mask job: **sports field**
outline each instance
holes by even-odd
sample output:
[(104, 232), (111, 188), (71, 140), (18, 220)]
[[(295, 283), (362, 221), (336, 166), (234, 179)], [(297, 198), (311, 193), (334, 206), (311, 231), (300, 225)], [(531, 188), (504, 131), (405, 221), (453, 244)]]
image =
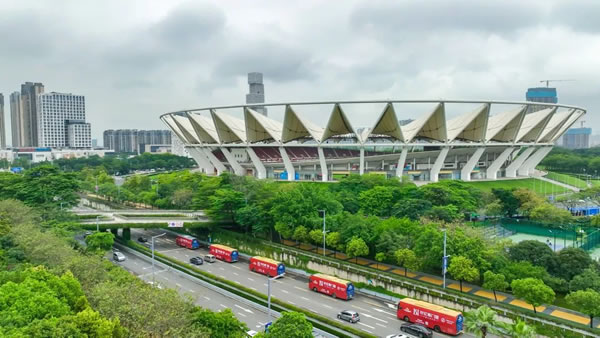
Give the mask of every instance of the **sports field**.
[(466, 182), (464, 183), (484, 191), (490, 191), (495, 188), (496, 189), (501, 188), (505, 189), (522, 188), (526, 188), (532, 190), (541, 195), (547, 195), (558, 194), (571, 191), (563, 187), (549, 182), (530, 178), (525, 179), (506, 180), (486, 181), (476, 181)]
[(556, 243), (553, 237), (533, 235), (529, 234), (521, 233), (517, 233), (506, 238), (511, 239), (514, 243), (518, 243), (522, 241), (529, 240), (535, 240), (544, 243), (548, 244), (549, 247), (555, 251), (559, 251), (565, 247), (565, 245), (568, 247), (573, 245), (573, 241), (566, 240), (563, 238), (556, 238)]
[(548, 172), (546, 176), (548, 178), (552, 180), (567, 184), (582, 189), (588, 188), (586, 182), (576, 177), (571, 175), (558, 173), (554, 172)]

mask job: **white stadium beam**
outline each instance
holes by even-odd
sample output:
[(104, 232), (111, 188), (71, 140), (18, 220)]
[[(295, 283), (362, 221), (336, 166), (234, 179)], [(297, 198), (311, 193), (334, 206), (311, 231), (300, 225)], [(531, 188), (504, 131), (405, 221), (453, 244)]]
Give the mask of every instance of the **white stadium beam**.
[(552, 148), (553, 147), (539, 147), (521, 166), (517, 171), (519, 176), (527, 176), (532, 175), (536, 165), (545, 157)]
[(561, 136), (565, 133), (567, 129), (571, 127), (581, 116), (585, 114), (585, 111), (581, 110), (574, 112), (569, 118), (566, 123), (562, 126), (555, 136), (553, 137), (552, 142), (554, 142)]
[(176, 115), (172, 117), (175, 123), (176, 123), (180, 130), (187, 140), (189, 140), (191, 144), (197, 144), (201, 143), (199, 139), (196, 137), (196, 133), (193, 129), (192, 125), (187, 117), (179, 116)]
[(573, 109), (570, 109), (559, 112), (556, 112), (552, 117), (541, 134), (537, 142), (540, 143), (545, 143), (550, 142), (562, 127), (567, 121), (574, 111)]
[(250, 147), (249, 146), (246, 150), (257, 172), (257, 177), (258, 179), (262, 179), (266, 178), (266, 169), (264, 165), (260, 160), (260, 159), (256, 154), (254, 150)]
[(317, 147), (320, 165), (322, 177), (322, 181), (324, 182), (328, 181), (328, 173), (327, 166), (324, 154), (322, 147)]
[(244, 176), (244, 170), (231, 153), (227, 148), (223, 147), (219, 150), (221, 150), (228, 162), (232, 169), (234, 173), (235, 174), (239, 176)]
[(282, 129), (281, 141), (285, 143), (305, 137), (311, 136), (315, 141), (320, 142), (323, 135), (324, 129), (300, 117), (291, 106), (287, 105), (286, 107)]
[(404, 139), (400, 125), (392, 103), (388, 103), (385, 107), (377, 121), (371, 130), (362, 137), (363, 142), (367, 140), (370, 135), (386, 135), (396, 140), (400, 141), (404, 141)]
[(196, 132), (196, 136), (202, 143), (213, 144), (219, 143), (218, 136), (214, 122), (211, 118), (203, 116), (199, 114), (193, 113), (187, 113), (190, 122)]
[(191, 143), (184, 135), (173, 119), (174, 118), (170, 115), (166, 115), (162, 117), (163, 120), (170, 128), (182, 142), (184, 145), (187, 144), (191, 144)]
[(402, 177), (405, 165), (407, 155), (408, 151), (408, 147), (403, 147), (397, 164), (396, 172), (396, 176), (398, 177)]
[(217, 171), (217, 175), (219, 175), (227, 170), (224, 164), (215, 156), (210, 148), (196, 148), (203, 152)]
[(521, 127), (517, 136), (516, 142), (536, 142), (545, 128), (550, 119), (556, 110), (557, 107), (545, 109), (532, 113), (526, 115), (524, 119)]
[(406, 125), (401, 127), (401, 129), (405, 142), (410, 142), (417, 137), (423, 137), (443, 142), (447, 142), (447, 137), (445, 113), (445, 107), (443, 103), (438, 103), (438, 104), (433, 111), (422, 118), (414, 121)]
[(486, 130), (487, 130), (488, 117), (490, 106), (489, 104), (484, 104), (475, 110), (457, 117), (447, 122), (447, 135), (449, 143), (455, 139), (467, 140), (477, 142), (483, 142), (485, 139)]
[(505, 171), (506, 172), (505, 176), (509, 178), (516, 178), (517, 176), (517, 171), (522, 165), (535, 149), (534, 147), (528, 147), (515, 159), (509, 164)]
[(514, 149), (513, 147), (508, 147), (489, 165), (486, 171), (486, 177), (487, 179), (496, 180), (498, 172), (503, 164), (505, 163)]
[(214, 174), (215, 169), (214, 167), (203, 151), (195, 147), (189, 147), (185, 149), (187, 149), (190, 155), (197, 162), (201, 169), (205, 174), (212, 175)]
[(516, 139), (527, 109), (527, 104), (516, 109), (506, 112), (497, 114), (489, 117), (487, 126), (486, 137), (486, 141), (509, 142), (514, 142)]
[(245, 143), (246, 141), (245, 125), (244, 121), (223, 113), (221, 112), (216, 112), (215, 110), (211, 110), (211, 115), (213, 119), (219, 139), (223, 144), (228, 143)]
[(251, 143), (270, 140), (277, 142), (281, 142), (282, 129), (282, 124), (279, 122), (271, 119), (262, 114), (257, 112), (250, 108), (245, 108), (244, 111), (246, 134), (247, 141)]
[(334, 136), (349, 134), (356, 134), (356, 133), (345, 114), (343, 110), (339, 104), (335, 104), (331, 113), (326, 127), (321, 138), (321, 142), (323, 142), (330, 138)]
[(362, 147), (360, 148), (359, 165), (359, 174), (362, 175), (364, 174), (365, 164), (364, 152), (364, 148)]
[(430, 171), (430, 181), (433, 182), (438, 182), (439, 180), (439, 173), (444, 163), (445, 159), (446, 158), (450, 148), (448, 147), (443, 147), (440, 152), (433, 165)]
[(484, 147), (480, 147), (475, 150), (475, 151), (470, 157), (469, 159), (464, 166), (461, 171), (461, 180), (466, 181), (471, 181), (471, 173), (479, 161), (480, 157), (484, 153), (485, 149)]
[(295, 179), (295, 170), (292, 163), (284, 147), (280, 145), (279, 150), (285, 166), (288, 178), (286, 179), (289, 181), (294, 181)]

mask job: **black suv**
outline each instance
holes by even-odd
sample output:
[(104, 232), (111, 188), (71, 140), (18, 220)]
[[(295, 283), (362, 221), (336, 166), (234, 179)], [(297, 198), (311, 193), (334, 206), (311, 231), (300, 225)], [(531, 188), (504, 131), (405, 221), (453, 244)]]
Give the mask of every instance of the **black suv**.
[(407, 323), (401, 325), (400, 330), (403, 332), (411, 334), (418, 337), (425, 338), (429, 338), (433, 337), (433, 335), (432, 331), (427, 328), (423, 326), (418, 324)]
[(191, 264), (198, 265), (202, 265), (204, 261), (203, 260), (201, 257), (193, 257), (192, 258), (191, 257), (189, 261)]
[(138, 236), (138, 240), (140, 243), (144, 243), (148, 242), (148, 239), (146, 237), (142, 236), (140, 236), (139, 238)]

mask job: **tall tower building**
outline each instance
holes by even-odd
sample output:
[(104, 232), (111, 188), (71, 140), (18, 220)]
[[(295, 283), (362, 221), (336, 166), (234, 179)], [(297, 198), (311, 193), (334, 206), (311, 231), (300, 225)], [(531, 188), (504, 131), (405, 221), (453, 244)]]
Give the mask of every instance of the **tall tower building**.
[(0, 149), (5, 149), (6, 147), (6, 130), (4, 112), (4, 98), (3, 94), (0, 93)]
[[(265, 96), (263, 80), (263, 74), (256, 72), (252, 72), (248, 74), (249, 93), (246, 96), (246, 103), (248, 104), (265, 103)], [(261, 106), (257, 106), (252, 109), (258, 112), (266, 116), (267, 116), (267, 109)]]
[[(548, 103), (552, 103), (557, 104), (558, 100), (556, 88), (542, 87), (536, 87), (534, 88), (528, 88), (526, 95), (526, 101), (535, 102)], [(542, 106), (533, 105), (529, 107), (527, 113), (530, 113), (544, 109), (546, 107)]]
[(22, 130), (24, 143), (22, 146), (28, 147), (41, 145), (38, 139), (39, 128), (38, 125), (39, 116), (38, 107), (38, 99), (39, 95), (44, 93), (44, 87), (42, 83), (37, 83), (27, 82), (21, 85), (22, 114), (23, 114), (22, 123), (23, 121)]
[(23, 113), (21, 95), (17, 90), (10, 95), (11, 126), (12, 142), (12, 147), (24, 147), (23, 132)]
[(37, 108), (38, 118), (38, 131), (37, 136), (39, 140), (38, 146), (43, 147), (51, 147), (60, 148), (64, 147), (79, 148), (91, 148), (91, 127), (89, 123), (85, 122), (85, 96), (62, 93), (57, 93), (53, 92), (39, 95)]

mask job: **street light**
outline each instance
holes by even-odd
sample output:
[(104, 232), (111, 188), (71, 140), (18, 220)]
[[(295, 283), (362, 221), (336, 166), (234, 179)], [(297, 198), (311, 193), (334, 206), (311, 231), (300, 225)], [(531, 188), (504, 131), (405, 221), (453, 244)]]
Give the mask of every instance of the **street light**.
[(446, 254), (446, 229), (442, 229), (442, 231), (444, 234), (444, 240), (443, 253), (442, 264), (443, 272), (442, 270), (443, 276), (443, 287), (445, 290), (446, 286), (446, 272), (448, 264), (448, 259), (450, 256)]
[(153, 286), (155, 285), (155, 281), (154, 264), (154, 239), (162, 236), (167, 234), (166, 233), (162, 233), (162, 234), (154, 236), (151, 237), (152, 243), (152, 250), (151, 248), (152, 254), (152, 278)]
[(268, 313), (267, 324), (265, 325), (269, 325), (271, 322), (271, 281), (274, 280), (278, 279), (284, 276), (285, 274), (285, 272), (283, 273), (273, 277), (272, 278), (268, 277)]
[(319, 212), (322, 212), (323, 216), (323, 231), (322, 229), (323, 235), (323, 254), (325, 257), (326, 253), (325, 249), (326, 241), (326, 222), (325, 215), (326, 211), (323, 209), (324, 210), (319, 210)]

